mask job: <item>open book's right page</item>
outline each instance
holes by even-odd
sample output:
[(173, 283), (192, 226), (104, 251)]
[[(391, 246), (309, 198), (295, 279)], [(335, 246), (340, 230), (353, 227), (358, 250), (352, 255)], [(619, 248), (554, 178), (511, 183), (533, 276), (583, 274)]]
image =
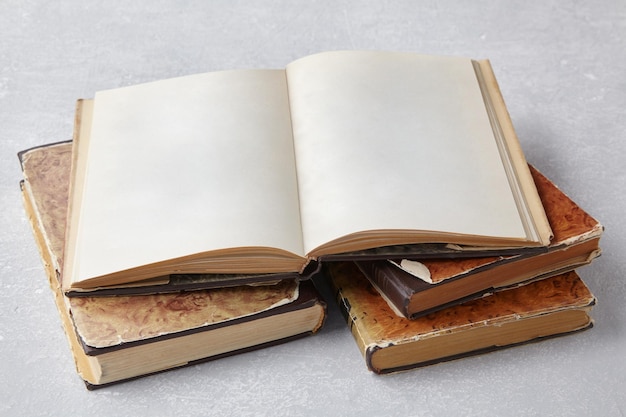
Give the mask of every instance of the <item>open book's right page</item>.
[(471, 59), (452, 57), (436, 57), (397, 52), (343, 51), (318, 54), (295, 61), (287, 67), (305, 251), (309, 253), (323, 244), (348, 234), (371, 230), (419, 230), (468, 235), (527, 239), (527, 234), (505, 170)]

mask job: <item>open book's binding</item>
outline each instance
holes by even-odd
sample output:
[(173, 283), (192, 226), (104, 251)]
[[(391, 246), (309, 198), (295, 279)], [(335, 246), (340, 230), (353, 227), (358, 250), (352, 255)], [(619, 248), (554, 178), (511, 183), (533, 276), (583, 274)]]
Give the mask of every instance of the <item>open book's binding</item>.
[[(461, 243), (484, 242), (479, 244), (471, 243), (471, 246), (449, 246), (441, 243), (449, 241), (450, 236), (458, 235), (447, 231), (444, 236), (431, 240), (439, 243), (430, 244), (430, 237), (416, 238), (416, 244), (406, 245), (384, 244), (385, 240), (378, 237), (374, 239), (379, 247), (371, 243), (364, 245), (360, 234), (351, 247), (359, 250), (334, 254), (334, 249), (326, 249), (311, 253), (303, 258), (301, 266), (292, 272), (310, 274), (319, 270), (319, 262), (360, 258), (367, 259), (404, 258), (409, 253), (422, 257), (473, 257), (485, 253), (505, 254), (536, 253), (544, 250), (550, 239), (550, 231), (540, 202), (536, 197), (536, 191), (529, 175), (525, 160), (488, 61), (474, 61), (474, 68), (492, 123), (496, 137), (502, 137), (501, 153), (511, 158), (505, 162), (508, 180), (513, 184), (512, 191), (519, 198), (518, 206), (526, 207), (519, 211), (530, 215), (531, 221), (526, 221), (526, 230), (534, 229), (534, 232), (526, 234), (529, 240), (522, 245), (514, 238), (516, 244), (510, 243), (512, 238), (506, 238), (510, 245), (499, 246), (494, 243), (503, 240), (493, 240), (483, 241), (470, 234), (458, 234)], [(145, 269), (141, 266), (130, 266), (123, 270), (112, 270), (103, 274), (83, 277), (76, 274), (79, 278), (73, 278), (63, 285), (68, 294), (77, 295), (83, 291), (97, 290), (106, 293), (117, 293), (123, 286), (126, 294), (142, 293), (147, 288), (140, 288), (147, 283), (150, 292), (157, 291), (158, 285), (150, 286), (150, 280), (178, 269), (181, 270), (181, 277), (174, 286), (181, 288), (186, 285), (193, 289), (197, 285), (183, 278), (193, 267), (195, 272), (206, 264), (202, 252), (191, 255), (159, 261), (145, 265), (155, 269)], [(247, 276), (239, 271), (232, 271), (226, 267), (222, 267), (223, 277), (235, 278), (231, 285), (258, 278), (256, 271)], [(81, 113), (84, 106), (79, 106), (75, 134), (76, 138), (80, 136), (84, 119)], [(386, 242), (395, 242), (406, 241), (406, 235), (396, 236)], [(73, 181), (84, 176), (80, 170), (72, 174)], [(75, 251), (68, 250), (69, 264), (76, 265), (72, 260)], [(189, 266), (178, 267), (177, 260), (188, 261)], [(72, 245), (74, 233), (69, 233), (68, 245)], [(248, 269), (252, 269), (251, 262), (240, 263)], [(260, 280), (267, 279), (268, 270), (264, 271)], [(69, 228), (74, 222), (74, 216), (70, 214)], [(300, 254), (295, 261), (290, 258), (288, 262), (300, 262)], [(232, 261), (227, 257), (224, 266)], [(138, 285), (132, 283), (133, 275)], [(219, 277), (214, 276), (210, 278), (219, 281)], [(81, 163), (75, 154), (76, 162)], [(223, 280), (226, 286), (228, 280)], [(91, 102), (86, 99), (83, 103)], [(184, 268), (191, 268), (187, 272)], [(334, 242), (330, 245), (334, 248)]]
[[(324, 323), (326, 306), (310, 281), (304, 282), (285, 280), (273, 285), (237, 287), (160, 295), (143, 295), (131, 297), (108, 297), (68, 298), (62, 293), (60, 280), (63, 260), (62, 252), (63, 246), (67, 188), (67, 165), (59, 162), (71, 155), (71, 142), (60, 142), (19, 152), (20, 160), (24, 160), (25, 155), (37, 153), (42, 157), (42, 163), (26, 167), (25, 177), (20, 183), (24, 203), (55, 299), (76, 365), (77, 371), (89, 389), (94, 389), (178, 367), (185, 366), (270, 346), (313, 334), (320, 330)], [(121, 379), (102, 374), (97, 357), (101, 355), (109, 356), (118, 351), (190, 337), (198, 334), (273, 318), (284, 314), (288, 315), (308, 309), (320, 312), (315, 325), (277, 339), (244, 345), (237, 349), (213, 355), (201, 355), (160, 368), (150, 363)], [(172, 304), (176, 316), (188, 297), (194, 298), (194, 309), (207, 303), (207, 319), (201, 320), (204, 324), (178, 323), (167, 323), (171, 327), (149, 330), (144, 327), (131, 330), (133, 336), (121, 336), (134, 324), (97, 315), (98, 309), (123, 310), (125, 305), (133, 305), (132, 312), (145, 311), (155, 312)], [(247, 303), (241, 304), (242, 310), (237, 310), (235, 305), (229, 305), (223, 313), (215, 314), (217, 306), (211, 304), (220, 291), (226, 291), (230, 301), (242, 294), (260, 301), (253, 305)], [(94, 338), (94, 329), (87, 328), (93, 325), (97, 328), (95, 333), (101, 333)], [(132, 298), (127, 304), (125, 298)], [(60, 172), (54, 169), (60, 166)]]
[[(356, 261), (358, 267), (397, 312), (408, 318), (414, 318), (497, 291), (566, 272), (587, 264), (600, 255), (599, 241), (603, 230), (602, 224), (586, 212), (536, 169), (531, 166), (531, 172), (546, 211), (547, 216), (554, 234), (554, 239), (545, 252), (508, 256), (492, 256), (488, 258), (456, 259), (447, 261), (443, 258), (435, 260), (424, 257), (410, 257), (404, 258), (420, 262), (432, 272), (432, 282), (427, 282), (387, 261)], [(469, 285), (464, 288), (459, 285)]]
[[(406, 370), (572, 333), (591, 328), (594, 322), (588, 314), (597, 300), (574, 271), (559, 275), (458, 305), (412, 320), (398, 316), (352, 262), (327, 264), (325, 270), (334, 289), (339, 307), (365, 360), (368, 369), (376, 373), (383, 374)], [(379, 359), (381, 355), (387, 357), (383, 360)]]

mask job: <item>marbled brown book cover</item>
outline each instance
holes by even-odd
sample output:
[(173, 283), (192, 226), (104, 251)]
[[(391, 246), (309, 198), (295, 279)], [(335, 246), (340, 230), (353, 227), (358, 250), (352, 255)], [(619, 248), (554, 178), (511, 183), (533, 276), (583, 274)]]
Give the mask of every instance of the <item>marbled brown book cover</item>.
[[(414, 344), (417, 350), (421, 344), (429, 343), (431, 347), (444, 347), (451, 335), (483, 328), (499, 329), (508, 324), (567, 310), (584, 310), (583, 324), (572, 324), (570, 331), (580, 330), (590, 327), (593, 323), (586, 313), (595, 302), (595, 298), (575, 272), (566, 273), (510, 290), (502, 291), (489, 296), (452, 307), (412, 320), (398, 316), (353, 263), (347, 262), (333, 264), (326, 267), (339, 304), (344, 313), (355, 339), (371, 370), (381, 373), (410, 368), (493, 349), (489, 339), (472, 341), (469, 337), (466, 347), (459, 346), (452, 356), (441, 357), (436, 354), (429, 358), (406, 364), (395, 369), (374, 369), (371, 364), (371, 356), (379, 350), (405, 344)], [(553, 336), (552, 332), (564, 331), (548, 328), (545, 333), (529, 335), (527, 340), (520, 334), (515, 344), (522, 342)]]
[[(64, 304), (71, 314), (76, 332), (85, 346), (96, 349), (149, 340), (156, 337), (197, 329), (260, 313), (292, 302), (298, 297), (299, 284), (293, 280), (284, 280), (274, 285), (256, 286), (243, 286), (157, 295), (63, 298)], [(23, 190), (31, 196), (26, 199), (29, 214), (40, 227), (35, 229), (41, 244), (42, 256), (49, 269), (58, 277), (62, 268), (63, 252), (72, 149), (70, 141), (23, 151), (20, 155), (24, 176)], [(58, 290), (60, 283), (52, 281), (53, 289)]]

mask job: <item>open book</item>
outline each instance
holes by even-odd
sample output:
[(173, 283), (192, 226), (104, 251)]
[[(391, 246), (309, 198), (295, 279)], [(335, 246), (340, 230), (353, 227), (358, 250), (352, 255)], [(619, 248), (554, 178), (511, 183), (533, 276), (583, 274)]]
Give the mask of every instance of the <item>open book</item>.
[(540, 247), (550, 244), (551, 230), (488, 62), (454, 57), (438, 57), (396, 52), (347, 51), (316, 54), (290, 63), (284, 70), (240, 70), (206, 73), (98, 92), (93, 101), (86, 102), (76, 134), (66, 249), (66, 289), (122, 285), (175, 273), (271, 273), (302, 272), (311, 261), (338, 254), (396, 245), (435, 243), (494, 249)]

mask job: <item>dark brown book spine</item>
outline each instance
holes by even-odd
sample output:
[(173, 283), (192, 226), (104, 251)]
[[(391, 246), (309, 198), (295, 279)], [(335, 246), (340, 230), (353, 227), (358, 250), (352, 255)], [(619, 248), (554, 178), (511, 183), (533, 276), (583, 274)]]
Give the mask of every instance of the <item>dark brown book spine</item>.
[(355, 263), (360, 270), (385, 298), (404, 316), (407, 317), (411, 314), (408, 309), (409, 301), (415, 292), (415, 288), (408, 284), (409, 283), (419, 287), (421, 282), (425, 286), (429, 285), (423, 282), (398, 268), (391, 265), (386, 261), (359, 261)]

